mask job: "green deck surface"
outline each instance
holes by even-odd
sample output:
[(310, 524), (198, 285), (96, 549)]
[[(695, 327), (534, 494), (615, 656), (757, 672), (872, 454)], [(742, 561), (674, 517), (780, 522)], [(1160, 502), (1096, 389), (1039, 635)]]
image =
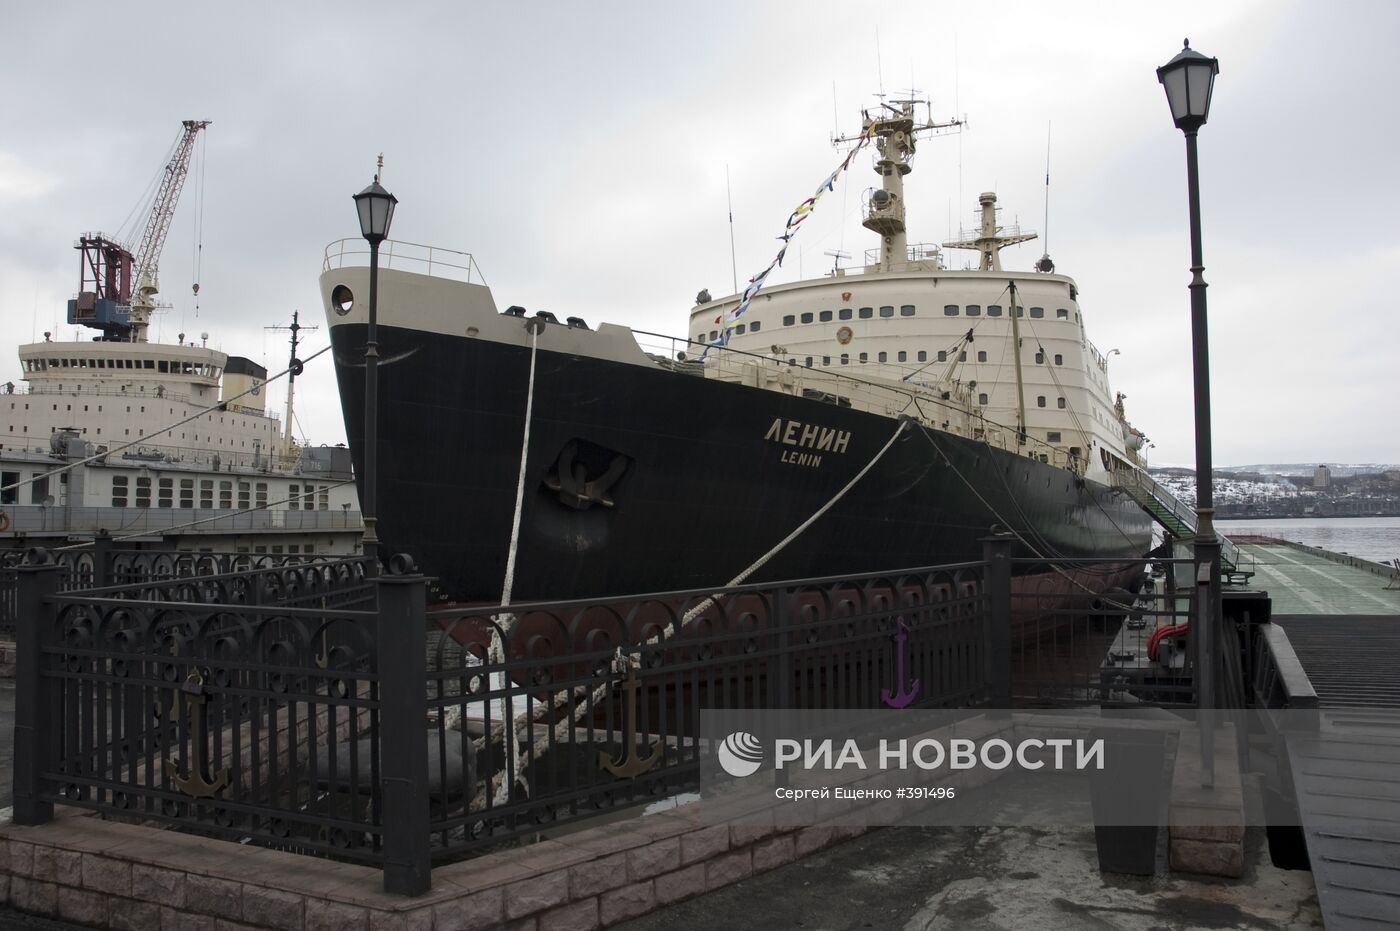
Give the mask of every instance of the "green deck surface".
[(1247, 589), (1267, 591), (1272, 600), (1272, 614), (1277, 615), (1400, 615), (1400, 590), (1387, 590), (1387, 578), (1283, 545), (1240, 544), (1242, 569), (1254, 571)]

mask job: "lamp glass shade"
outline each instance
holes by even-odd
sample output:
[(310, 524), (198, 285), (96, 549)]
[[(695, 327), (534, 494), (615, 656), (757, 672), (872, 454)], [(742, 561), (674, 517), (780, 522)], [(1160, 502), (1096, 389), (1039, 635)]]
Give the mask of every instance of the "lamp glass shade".
[(1187, 47), (1172, 60), (1157, 70), (1159, 79), (1165, 90), (1174, 123), (1179, 129), (1188, 130), (1197, 128), (1207, 122), (1214, 78), (1218, 71), (1218, 62)]
[(385, 239), (388, 235), (397, 199), (376, 181), (354, 197), (362, 234), (365, 239), (376, 242)]

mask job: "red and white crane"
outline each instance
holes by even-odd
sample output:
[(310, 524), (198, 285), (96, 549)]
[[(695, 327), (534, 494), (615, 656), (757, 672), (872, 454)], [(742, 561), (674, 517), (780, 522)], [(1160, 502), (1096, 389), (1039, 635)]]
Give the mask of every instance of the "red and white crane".
[(196, 136), (211, 123), (207, 120), (185, 120), (171, 157), (165, 168), (137, 249), (134, 254), (127, 246), (101, 234), (86, 234), (75, 245), (81, 253), (80, 286), (77, 298), (69, 301), (68, 321), (104, 330), (109, 339), (145, 342), (153, 304), (152, 297), (157, 293), (159, 260), (188, 171)]

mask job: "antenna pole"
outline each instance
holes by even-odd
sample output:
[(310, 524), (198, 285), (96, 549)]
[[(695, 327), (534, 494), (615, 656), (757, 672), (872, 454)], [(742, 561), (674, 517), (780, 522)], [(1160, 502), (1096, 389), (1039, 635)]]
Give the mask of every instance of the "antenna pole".
[(299, 324), (299, 312), (294, 310), (292, 323), (289, 327), (277, 326), (264, 328), (271, 330), (289, 330), (291, 334), (290, 341), (290, 357), (288, 371), (286, 410), (286, 419), (282, 441), (282, 454), (285, 459), (291, 459), (294, 448), (293, 430), (294, 418), (294, 386), (296, 377), (301, 374), (304, 366), (298, 357), (299, 335), (302, 330), (317, 330), (317, 326), (304, 326)]
[(729, 231), (731, 243), (731, 263), (733, 282), (733, 293), (740, 293), (737, 284), (737, 264), (735, 248), (734, 225), (732, 206), (732, 190), (730, 184), (729, 164), (726, 164), (726, 185), (728, 208)]
[(1050, 188), (1050, 179), (1051, 123), (1047, 120), (1047, 142), (1045, 188), (1045, 215), (1042, 238), (1046, 254), (1048, 254), (1048, 207)]

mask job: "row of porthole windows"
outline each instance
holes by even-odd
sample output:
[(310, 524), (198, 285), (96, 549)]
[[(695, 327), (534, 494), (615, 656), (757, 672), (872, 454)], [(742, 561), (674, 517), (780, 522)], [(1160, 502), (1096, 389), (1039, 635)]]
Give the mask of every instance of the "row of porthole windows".
[[(735, 335), (742, 335), (746, 332), (758, 333), (761, 329), (761, 321), (755, 320), (748, 324), (739, 323), (733, 328)], [(719, 330), (711, 330), (707, 339), (712, 343), (719, 338)], [(697, 340), (705, 340), (705, 335), (703, 332), (697, 335)]]
[[(900, 350), (895, 355), (897, 362), (909, 362), (909, 352)], [(889, 362), (889, 352), (881, 351), (876, 354), (876, 361), (882, 363)], [(936, 353), (935, 361), (943, 362), (948, 360), (948, 351), (941, 350)], [(928, 362), (928, 352), (920, 350), (916, 354), (916, 360), (920, 362)], [(988, 362), (988, 352), (978, 351), (976, 362)], [(860, 352), (857, 357), (859, 362), (864, 363), (869, 361), (869, 352)], [(805, 367), (814, 367), (815, 357), (806, 357), (804, 363)], [(1054, 354), (1054, 365), (1063, 365), (1063, 355)], [(958, 353), (958, 361), (968, 361), (968, 354), (965, 350)], [(842, 354), (839, 358), (841, 364), (849, 364), (850, 354)], [(1036, 352), (1035, 361), (1039, 364), (1044, 363), (1044, 353)], [(821, 365), (830, 365), (832, 357), (823, 355)], [(788, 360), (795, 365), (795, 360)]]
[[(876, 314), (876, 307), (862, 307), (857, 309), (843, 308), (835, 311), (827, 310), (816, 312), (805, 312), (798, 315), (785, 315), (782, 322), (784, 326), (788, 326), (818, 322), (830, 322), (834, 319), (842, 320), (861, 319), (872, 319)], [(878, 307), (878, 317), (889, 318), (896, 316), (896, 309), (892, 304)], [(907, 317), (916, 315), (916, 305), (903, 305), (898, 308), (898, 315)]]
[(22, 366), (26, 372), (42, 372), (52, 369), (63, 369), (130, 370), (134, 369), (155, 371), (164, 374), (184, 374), (216, 379), (223, 373), (219, 367), (207, 364), (176, 360), (154, 359), (61, 358), (25, 359)]
[[(112, 507), (127, 507), (129, 501), (134, 501), (134, 507), (150, 507), (152, 498), (152, 479), (148, 476), (137, 476), (133, 485), (128, 476), (118, 475), (112, 477)], [(160, 477), (155, 487), (157, 507), (164, 508), (178, 507), (189, 509), (195, 506), (195, 479), (179, 478), (178, 499), (173, 478)], [(288, 487), (288, 507), (293, 510), (329, 510), (329, 485), (293, 484)], [(237, 500), (239, 509), (248, 509), (253, 501), (259, 509), (268, 507), (268, 482), (237, 481)], [(199, 508), (214, 509), (215, 480), (202, 478), (199, 482)], [(218, 484), (218, 508), (232, 510), (234, 499), (234, 481), (221, 479)]]
[[(782, 326), (790, 326), (837, 320), (870, 319), (875, 317), (877, 309), (872, 307), (862, 307), (784, 315), (782, 319)], [(944, 316), (983, 316), (984, 309), (982, 305), (963, 305), (949, 304), (944, 307)], [(761, 328), (761, 321), (755, 321), (750, 324), (739, 324), (734, 327), (734, 335), (742, 335), (746, 332), (758, 332)], [(1000, 305), (986, 305), (986, 317), (1002, 317), (1005, 309)], [(878, 307), (878, 316), (887, 318), (896, 316), (896, 308), (892, 304)], [(901, 305), (898, 309), (898, 316), (916, 316), (916, 305)], [(1029, 316), (1033, 319), (1046, 318), (1045, 307), (1034, 306), (1029, 308)], [(1066, 308), (1056, 308), (1055, 319), (1069, 319), (1070, 311)], [(1014, 309), (1016, 317), (1026, 317), (1026, 307), (1017, 305)], [(719, 337), (719, 330), (711, 330), (708, 337), (712, 342)]]
[[(984, 309), (981, 305), (963, 305), (949, 304), (944, 306), (944, 316), (962, 316), (977, 317), (983, 315)], [(989, 317), (1002, 317), (1005, 309), (1000, 305), (986, 305), (984, 314)], [(1033, 319), (1043, 319), (1047, 315), (1044, 307), (1032, 306), (1029, 310), (1029, 316)], [(1055, 313), (1055, 319), (1069, 320), (1070, 313), (1067, 308), (1056, 308)], [(1014, 315), (1019, 318), (1026, 316), (1026, 308), (1022, 306), (1015, 306)], [(1075, 320), (1079, 319), (1076, 313)]]

